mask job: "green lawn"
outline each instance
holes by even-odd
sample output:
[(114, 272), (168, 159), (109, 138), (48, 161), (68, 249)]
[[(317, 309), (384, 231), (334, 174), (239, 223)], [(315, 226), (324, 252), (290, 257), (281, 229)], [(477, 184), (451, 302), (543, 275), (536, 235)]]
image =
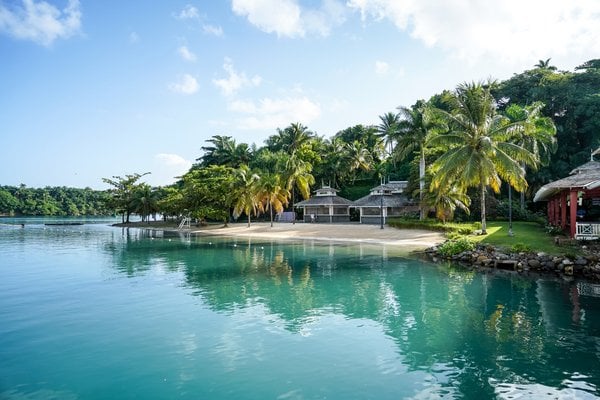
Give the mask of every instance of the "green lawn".
[(469, 236), (469, 238), (477, 242), (510, 249), (513, 245), (521, 244), (526, 246), (537, 252), (541, 251), (552, 254), (560, 253), (565, 251), (565, 247), (559, 247), (554, 244), (554, 238), (545, 231), (544, 227), (536, 223), (530, 222), (513, 222), (513, 237), (509, 236), (508, 221), (496, 222), (492, 221), (487, 223), (487, 235)]

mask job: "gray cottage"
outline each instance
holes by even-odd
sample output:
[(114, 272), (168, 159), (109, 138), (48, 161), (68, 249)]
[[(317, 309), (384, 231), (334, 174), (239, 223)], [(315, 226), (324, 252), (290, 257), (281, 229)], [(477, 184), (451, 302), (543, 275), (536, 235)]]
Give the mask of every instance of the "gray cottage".
[(360, 223), (373, 224), (386, 223), (388, 217), (399, 216), (407, 212), (414, 212), (418, 211), (418, 206), (403, 193), (408, 185), (408, 181), (391, 181), (371, 189), (370, 194), (359, 199), (354, 202), (354, 208), (358, 208), (360, 212)]
[(304, 222), (324, 222), (328, 223), (341, 222), (350, 222), (350, 217), (349, 208), (354, 204), (350, 200), (337, 196), (337, 190), (328, 186), (324, 186), (317, 190), (315, 195), (309, 199), (299, 202), (293, 205), (298, 208), (302, 208), (304, 212)]

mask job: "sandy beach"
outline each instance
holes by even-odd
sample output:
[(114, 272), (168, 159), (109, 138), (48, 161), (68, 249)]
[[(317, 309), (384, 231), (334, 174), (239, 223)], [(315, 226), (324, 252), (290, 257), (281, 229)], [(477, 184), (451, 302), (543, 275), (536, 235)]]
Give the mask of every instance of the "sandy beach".
[(248, 227), (246, 223), (239, 223), (231, 224), (227, 227), (192, 228), (191, 233), (269, 239), (292, 239), (375, 244), (398, 246), (412, 251), (427, 248), (443, 242), (445, 239), (442, 233), (423, 230), (411, 229), (397, 229), (386, 226), (382, 230), (379, 225), (347, 224), (274, 223), (272, 228), (269, 223), (257, 222)]

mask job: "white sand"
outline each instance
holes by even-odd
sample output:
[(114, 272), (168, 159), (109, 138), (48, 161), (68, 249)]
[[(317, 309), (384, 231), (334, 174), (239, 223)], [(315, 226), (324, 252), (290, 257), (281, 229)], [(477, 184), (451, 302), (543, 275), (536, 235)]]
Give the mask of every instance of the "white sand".
[(271, 229), (270, 223), (253, 223), (248, 228), (246, 223), (239, 223), (231, 224), (227, 227), (197, 228), (192, 228), (192, 232), (205, 234), (270, 239), (292, 239), (347, 242), (377, 244), (400, 246), (407, 249), (414, 250), (424, 249), (439, 244), (445, 240), (443, 234), (431, 231), (412, 229), (398, 229), (385, 226), (383, 230), (377, 225), (370, 225), (354, 223), (340, 224), (314, 223), (275, 223)]

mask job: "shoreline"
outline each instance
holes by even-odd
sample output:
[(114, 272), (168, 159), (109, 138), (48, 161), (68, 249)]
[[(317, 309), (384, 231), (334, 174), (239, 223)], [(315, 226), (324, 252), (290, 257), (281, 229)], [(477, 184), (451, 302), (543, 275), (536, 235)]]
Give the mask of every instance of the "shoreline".
[(282, 240), (309, 240), (329, 242), (393, 246), (408, 252), (421, 251), (443, 243), (446, 239), (443, 233), (417, 229), (399, 229), (387, 226), (381, 229), (379, 225), (354, 224), (304, 223), (275, 222), (272, 228), (269, 222), (253, 222), (249, 228), (246, 223), (231, 223), (226, 227), (222, 225), (212, 225), (179, 229), (175, 226), (146, 225), (145, 223), (116, 224), (114, 226), (129, 227), (177, 232), (188, 232), (192, 234)]

